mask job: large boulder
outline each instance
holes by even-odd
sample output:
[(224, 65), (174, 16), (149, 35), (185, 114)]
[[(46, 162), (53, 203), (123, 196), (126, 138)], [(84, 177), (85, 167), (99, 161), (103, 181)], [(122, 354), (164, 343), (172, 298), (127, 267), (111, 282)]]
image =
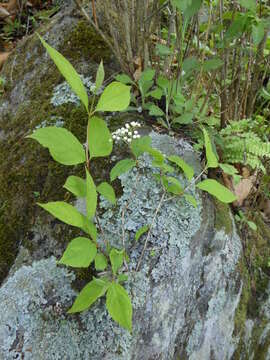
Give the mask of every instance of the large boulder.
[[(134, 306), (133, 335), (129, 334), (112, 321), (106, 311), (103, 299), (83, 314), (70, 316), (66, 314), (76, 295), (92, 276), (86, 271), (74, 273), (55, 264), (67, 243), (79, 232), (61, 224), (36, 207), (36, 201), (45, 202), (52, 200), (73, 200), (62, 187), (67, 176), (71, 174), (84, 174), (83, 166), (74, 168), (60, 166), (51, 160), (47, 150), (25, 137), (36, 128), (48, 125), (65, 126), (84, 142), (87, 119), (83, 109), (52, 63), (34, 34), (23, 40), (9, 59), (1, 75), (6, 81), (5, 93), (0, 99), (0, 280), (4, 280), (0, 293), (0, 359), (87, 359), (176, 359), (270, 359), (270, 297), (268, 260), (270, 256), (270, 231), (259, 216), (256, 220), (258, 233), (245, 234), (240, 242), (229, 208), (191, 189), (198, 201), (198, 207), (194, 208), (183, 199), (167, 200), (160, 209), (139, 272), (135, 271), (144, 245), (145, 237), (135, 244), (134, 237), (138, 228), (151, 222), (161, 197), (161, 189), (153, 178), (154, 170), (147, 157), (143, 157), (143, 167), (133, 171), (123, 176), (117, 186), (118, 206), (112, 209), (104, 200), (100, 223), (113, 244), (118, 246), (122, 225), (122, 211), (128, 202), (125, 225), (127, 249), (130, 255), (130, 274), (127, 286)], [(66, 7), (39, 33), (70, 60), (81, 75), (86, 86), (90, 89), (98, 63), (103, 57), (107, 75), (112, 75), (114, 67), (110, 53), (102, 41), (81, 18), (74, 6), (67, 1)], [(153, 145), (166, 154), (180, 154), (195, 168), (197, 175), (200, 171), (199, 160), (189, 144), (176, 138), (152, 133)], [(105, 179), (113, 163), (106, 159), (103, 163), (93, 162), (95, 178)], [(135, 119), (129, 116), (113, 120), (112, 127), (119, 127), (123, 121)], [(126, 149), (118, 149), (115, 157), (124, 155)], [(84, 211), (84, 203), (76, 203), (77, 207)]]
[[(126, 207), (126, 219), (125, 223), (126, 243), (130, 257), (130, 277), (127, 287), (131, 295), (134, 308), (133, 331), (131, 336), (110, 319), (102, 300), (81, 315), (74, 316), (66, 315), (65, 310), (70, 306), (75, 294), (72, 284), (73, 276), (68, 270), (57, 266), (53, 258), (36, 262), (31, 266), (24, 266), (11, 275), (0, 290), (0, 348), (5, 359), (23, 355), (25, 359), (110, 359), (213, 359), (231, 359), (239, 341), (234, 335), (234, 320), (242, 289), (242, 283), (238, 267), (242, 254), (242, 247), (229, 211), (223, 208), (223, 214), (218, 214), (212, 203), (192, 188), (191, 192), (197, 197), (198, 207), (194, 208), (182, 198), (167, 200), (161, 207), (153, 226), (153, 233), (149, 242), (139, 271), (135, 272), (144, 244), (145, 236), (137, 244), (134, 239), (137, 229), (146, 224), (150, 224), (160, 201), (162, 189), (153, 176), (155, 172), (148, 158), (144, 157), (138, 170), (134, 170), (121, 177), (122, 194), (116, 208), (111, 208), (105, 200), (102, 204), (103, 208), (100, 224), (105, 234), (115, 246), (121, 245), (122, 211)], [(190, 159), (193, 155), (193, 166), (197, 164), (196, 173), (200, 170), (196, 156), (189, 145), (183, 141), (174, 139), (166, 135), (151, 133), (153, 145), (167, 155), (177, 154)]]
[[(63, 198), (65, 193), (62, 187), (65, 178), (74, 169), (60, 167), (51, 160), (47, 151), (40, 148), (36, 143), (25, 139), (26, 135), (32, 133), (35, 128), (48, 125), (63, 125), (75, 133), (80, 140), (84, 141), (85, 124), (87, 123), (87, 116), (67, 85), (42, 46), (36, 34), (22, 40), (10, 56), (0, 76), (5, 79), (5, 93), (0, 95), (0, 282), (4, 279), (17, 254), (18, 245), (28, 240), (27, 248), (32, 247), (31, 230), (35, 222), (37, 209), (35, 205), (36, 200), (55, 199)], [(81, 17), (73, 3), (68, 1), (61, 11), (53, 18), (51, 22), (39, 31), (49, 43), (63, 53), (71, 62), (84, 79), (85, 84), (90, 88), (93, 83), (98, 64), (102, 58), (106, 66), (107, 77), (112, 73), (113, 65), (111, 55), (104, 43)]]

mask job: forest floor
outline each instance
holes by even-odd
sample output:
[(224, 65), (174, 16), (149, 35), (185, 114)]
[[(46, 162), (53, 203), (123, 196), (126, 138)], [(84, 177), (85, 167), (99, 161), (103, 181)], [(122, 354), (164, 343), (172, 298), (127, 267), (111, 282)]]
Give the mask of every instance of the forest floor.
[[(16, 46), (17, 42), (25, 36), (30, 34), (38, 28), (41, 23), (49, 22), (51, 17), (59, 11), (60, 6), (54, 4), (52, 0), (31, 0), (22, 2), (15, 0), (2, 1), (4, 2), (0, 2), (0, 70), (7, 59), (10, 53)], [(24, 3), (20, 7), (19, 3)]]

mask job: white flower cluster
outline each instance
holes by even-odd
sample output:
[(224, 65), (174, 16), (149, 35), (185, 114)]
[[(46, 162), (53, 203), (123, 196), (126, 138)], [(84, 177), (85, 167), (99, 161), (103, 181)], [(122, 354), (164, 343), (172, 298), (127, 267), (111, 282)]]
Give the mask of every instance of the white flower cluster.
[(116, 130), (116, 131), (112, 133), (112, 137), (116, 142), (120, 142), (123, 141), (127, 143), (130, 143), (133, 139), (140, 138), (140, 136), (137, 130), (137, 128), (141, 127), (141, 124), (138, 122), (133, 121), (130, 123), (125, 124), (125, 126)]

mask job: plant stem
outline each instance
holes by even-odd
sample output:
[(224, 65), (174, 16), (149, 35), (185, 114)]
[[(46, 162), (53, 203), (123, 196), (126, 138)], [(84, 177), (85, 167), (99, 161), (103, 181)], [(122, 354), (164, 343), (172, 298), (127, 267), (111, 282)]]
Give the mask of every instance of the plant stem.
[(160, 210), (164, 200), (166, 193), (166, 191), (164, 191), (162, 195), (161, 199), (156, 210), (151, 224), (148, 232), (147, 237), (145, 241), (143, 249), (137, 265), (136, 271), (139, 271), (140, 266), (143, 259), (146, 248), (151, 235), (153, 226), (157, 216)]

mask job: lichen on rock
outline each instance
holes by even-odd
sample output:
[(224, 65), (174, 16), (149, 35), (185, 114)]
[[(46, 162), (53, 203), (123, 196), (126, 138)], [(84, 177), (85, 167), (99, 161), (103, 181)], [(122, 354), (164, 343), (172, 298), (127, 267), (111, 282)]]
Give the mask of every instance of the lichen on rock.
[[(31, 242), (31, 236), (35, 236), (32, 230), (39, 213), (35, 201), (62, 200), (67, 194), (62, 187), (68, 175), (73, 174), (74, 170), (70, 167), (64, 167), (54, 162), (50, 157), (47, 150), (24, 137), (37, 128), (50, 125), (64, 126), (75, 134), (81, 142), (85, 142), (85, 129), (87, 122), (87, 116), (83, 108), (70, 103), (64, 103), (56, 107), (51, 102), (55, 89), (58, 85), (63, 83), (63, 78), (42, 46), (36, 34), (25, 38), (17, 44), (16, 50), (11, 54), (1, 74), (6, 80), (5, 92), (0, 99), (0, 218), (0, 283), (4, 279), (16, 257), (20, 242), (30, 250), (36, 245)], [(80, 74), (86, 78), (94, 75), (101, 59), (107, 64), (106, 72), (108, 76), (112, 73), (110, 65), (111, 56), (104, 42), (86, 22), (81, 19), (74, 3), (67, 2), (66, 6), (45, 26), (38, 31), (49, 43), (66, 56)], [(83, 171), (83, 167), (77, 167), (77, 174)], [(43, 217), (43, 222), (48, 222), (48, 218)], [(59, 238), (65, 237), (58, 233)]]
[[(159, 211), (139, 272), (135, 272), (145, 239), (144, 235), (137, 243), (134, 238), (136, 231), (142, 226), (150, 223), (161, 198), (162, 189), (153, 176), (156, 170), (152, 165), (149, 157), (145, 154), (140, 161), (142, 166), (121, 176), (122, 193), (115, 208), (103, 200), (100, 222), (105, 235), (115, 247), (122, 247), (122, 215), (125, 208), (125, 245), (130, 256), (129, 266), (130, 270), (129, 279), (125, 285), (132, 298), (134, 310), (132, 336), (111, 320), (106, 310), (103, 298), (89, 310), (79, 315), (66, 315), (65, 311), (75, 297), (75, 291), (72, 285), (72, 276), (68, 278), (68, 270), (57, 267), (54, 259), (42, 260), (29, 267), (23, 267), (8, 279), (0, 290), (0, 302), (8, 297), (8, 292), (12, 290), (14, 297), (22, 299), (20, 308), (7, 309), (4, 317), (0, 317), (0, 330), (7, 322), (14, 332), (6, 334), (5, 345), (3, 355), (8, 357), (14, 350), (13, 344), (19, 344), (24, 353), (25, 358), (41, 358), (53, 360), (62, 358), (99, 360), (103, 358), (113, 360), (147, 360), (157, 358), (163, 360), (183, 358), (194, 359), (228, 359), (236, 348), (237, 340), (233, 335), (235, 313), (241, 293), (241, 283), (237, 269), (237, 265), (241, 256), (241, 243), (233, 227), (232, 232), (226, 235), (223, 229), (218, 231), (214, 229), (214, 208), (208, 200), (203, 200), (193, 186), (190, 190), (196, 196), (199, 206), (194, 208), (182, 198), (175, 198), (165, 202)], [(187, 143), (167, 136), (151, 133), (153, 145), (167, 155), (176, 154), (184, 157), (187, 152), (192, 151)], [(55, 306), (46, 307), (56, 300), (63, 312), (55, 314)], [(28, 280), (24, 280), (24, 275), (32, 280), (30, 289)], [(30, 347), (34, 352), (30, 355), (26, 352)], [(21, 285), (26, 281), (27, 286), (22, 290)], [(34, 306), (29, 306), (32, 297)], [(55, 289), (52, 293), (44, 289)], [(180, 181), (186, 181), (178, 174)]]

